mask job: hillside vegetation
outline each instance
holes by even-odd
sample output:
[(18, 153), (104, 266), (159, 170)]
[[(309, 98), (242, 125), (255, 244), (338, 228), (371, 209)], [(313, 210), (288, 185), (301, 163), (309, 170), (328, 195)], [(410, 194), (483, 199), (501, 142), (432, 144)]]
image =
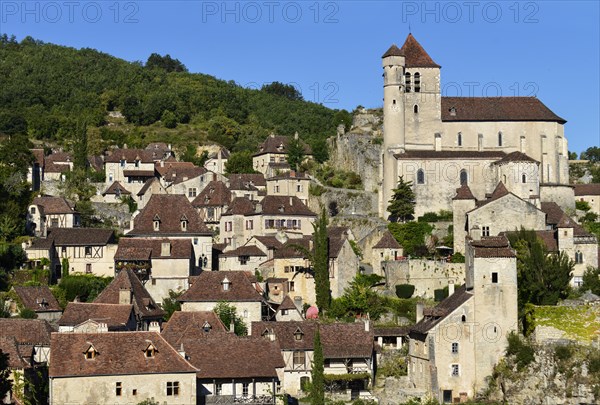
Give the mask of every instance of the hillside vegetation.
[[(92, 49), (77, 49), (45, 43), (28, 37), (19, 42), (3, 34), (0, 40), (0, 134), (26, 133), (31, 138), (53, 144), (68, 146), (75, 140), (80, 125), (86, 124), (90, 138), (90, 152), (96, 152), (112, 144), (141, 146), (151, 141), (163, 140), (182, 146), (201, 143), (207, 140), (219, 143), (233, 150), (253, 150), (271, 131), (283, 135), (292, 135), (296, 132), (314, 147), (324, 146), (326, 137), (333, 135), (338, 124), (351, 122), (349, 113), (330, 109), (318, 104), (304, 101), (293, 87), (275, 83), (265, 86), (260, 90), (246, 89), (231, 81), (227, 82), (208, 75), (189, 73), (181, 62), (168, 56), (151, 55), (146, 63), (126, 61)], [(108, 117), (110, 111), (120, 111), (125, 118), (120, 120)]]

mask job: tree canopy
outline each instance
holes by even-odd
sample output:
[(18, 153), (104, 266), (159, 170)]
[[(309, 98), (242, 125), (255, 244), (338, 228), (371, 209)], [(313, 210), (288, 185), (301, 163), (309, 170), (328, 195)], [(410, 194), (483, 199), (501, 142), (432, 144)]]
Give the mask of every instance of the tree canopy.
[(405, 222), (414, 219), (415, 195), (412, 189), (412, 182), (405, 182), (402, 175), (400, 177), (397, 186), (393, 191), (393, 195), (389, 203), (387, 210), (390, 214), (390, 220), (396, 222)]

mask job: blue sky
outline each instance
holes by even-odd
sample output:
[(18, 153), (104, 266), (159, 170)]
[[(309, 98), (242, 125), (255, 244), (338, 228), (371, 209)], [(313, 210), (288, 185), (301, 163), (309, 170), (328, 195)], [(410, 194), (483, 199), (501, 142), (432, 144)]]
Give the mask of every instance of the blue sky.
[(0, 0), (0, 32), (16, 35), (19, 40), (28, 35), (44, 41), (80, 48), (89, 47), (132, 61), (145, 61), (151, 53), (169, 54), (181, 60), (191, 72), (206, 73), (253, 88), (274, 81), (294, 84), (301, 90), (305, 99), (336, 108), (354, 109), (357, 105), (381, 107), (383, 97), (380, 58), (392, 43), (402, 44), (410, 30), (435, 61), (442, 66), (442, 88), (444, 94), (470, 96), (535, 95), (556, 113), (568, 121), (565, 128), (570, 150), (580, 151), (600, 143), (600, 61), (599, 1), (455, 1), (433, 2), (411, 1), (161, 1), (71, 1), (67, 0), (21, 1)]

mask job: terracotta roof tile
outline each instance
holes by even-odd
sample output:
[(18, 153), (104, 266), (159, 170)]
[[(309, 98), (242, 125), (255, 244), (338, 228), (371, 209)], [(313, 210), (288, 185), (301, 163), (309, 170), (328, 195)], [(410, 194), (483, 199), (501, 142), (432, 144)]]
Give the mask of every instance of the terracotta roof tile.
[(156, 171), (160, 174), (164, 181), (169, 183), (178, 184), (188, 180), (202, 176), (208, 172), (206, 168), (196, 166), (192, 163), (186, 162), (178, 162), (174, 163), (167, 163), (162, 167), (156, 164)]
[(73, 162), (73, 159), (71, 154), (66, 152), (53, 152), (45, 157), (45, 161), (47, 165), (49, 163), (58, 164), (65, 164)]
[(61, 326), (77, 326), (86, 321), (91, 320), (107, 324), (109, 330), (126, 330), (129, 322), (132, 317), (133, 305), (91, 303), (69, 302), (63, 314), (58, 323)]
[[(169, 239), (165, 238), (161, 239), (129, 238), (124, 237), (119, 240), (117, 251), (114, 258), (116, 260), (129, 260), (172, 259), (190, 259), (193, 255), (192, 245), (190, 239)], [(162, 256), (162, 243), (170, 243), (170, 254), (167, 256)]]
[(262, 173), (256, 173), (252, 174), (228, 174), (229, 186), (230, 190), (244, 190), (253, 189), (259, 187), (266, 187), (266, 181)]
[(159, 181), (156, 177), (152, 177), (147, 180), (146, 181), (140, 190), (137, 194), (139, 196), (140, 196), (144, 195), (154, 182), (158, 182)]
[(51, 214), (72, 214), (77, 212), (73, 209), (74, 205), (69, 202), (63, 197), (42, 196), (34, 198), (32, 205), (37, 205), (42, 211), (42, 213), (46, 215)]
[(227, 257), (251, 256), (267, 256), (261, 249), (254, 245), (245, 245), (233, 250), (227, 251), (220, 256)]
[(391, 337), (396, 336), (396, 337), (403, 336), (407, 336), (410, 330), (410, 326), (399, 326), (395, 327), (374, 327), (374, 336), (380, 336), (384, 337), (389, 336)]
[(388, 50), (382, 55), (382, 58), (385, 58), (391, 56), (404, 56), (404, 54), (400, 48), (399, 48), (394, 44), (392, 44)]
[(14, 286), (13, 289), (25, 307), (36, 312), (61, 311), (60, 305), (52, 293), (48, 286)]
[[(189, 363), (156, 332), (139, 332), (72, 333), (53, 333), (51, 347), (52, 359), (49, 370), (49, 374), (51, 378), (78, 376), (127, 375), (169, 373), (195, 373), (199, 371)], [(147, 358), (145, 352), (149, 345), (155, 346), (156, 352), (152, 358)], [(96, 352), (94, 359), (86, 359), (85, 352), (92, 347)]]
[(309, 209), (297, 196), (272, 196), (266, 195), (261, 202), (263, 214), (272, 215), (296, 215), (316, 217), (316, 214)]
[(441, 97), (441, 109), (442, 121), (540, 121), (557, 122), (563, 124), (567, 121), (556, 115), (538, 99), (533, 97)]
[(115, 181), (102, 194), (103, 196), (108, 194), (115, 195), (131, 195), (131, 192), (126, 189), (120, 182), (116, 181)]
[(92, 228), (51, 228), (48, 234), (48, 238), (52, 238), (56, 246), (103, 246), (111, 243), (115, 243), (114, 231), (110, 229)]
[[(153, 194), (144, 208), (133, 220), (134, 226), (129, 235), (162, 235), (166, 236), (173, 235), (211, 235), (211, 233), (202, 220), (198, 212), (184, 195), (179, 195)], [(183, 231), (181, 223), (183, 217), (188, 220), (187, 231)], [(160, 222), (159, 231), (154, 231), (154, 220), (156, 217)]]
[(496, 164), (502, 164), (512, 162), (525, 162), (540, 163), (526, 154), (518, 151), (515, 151), (508, 154), (501, 159), (493, 163)]
[(50, 335), (53, 330), (49, 323), (45, 320), (35, 319), (4, 318), (0, 318), (0, 336), (7, 337), (14, 337), (19, 344), (40, 345), (49, 346), (50, 342)]
[(133, 170), (123, 170), (123, 175), (126, 177), (143, 177), (150, 178), (155, 176), (155, 172), (152, 170), (135, 170), (131, 169)]
[(441, 66), (435, 63), (420, 44), (413, 36), (410, 32), (405, 42), (400, 50), (400, 54), (405, 56), (405, 63), (407, 68), (415, 67), (419, 67), (440, 68)]
[(163, 156), (162, 152), (158, 151), (142, 149), (116, 149), (109, 152), (109, 153), (105, 158), (105, 163), (118, 163), (123, 159), (130, 163), (134, 162), (139, 159), (141, 163), (152, 163), (156, 160), (160, 160)]
[[(281, 303), (278, 307), (278, 310), (298, 310), (293, 300), (289, 294), (287, 294)], [(287, 283), (287, 279), (283, 279), (286, 281)]]
[(152, 298), (136, 275), (131, 270), (125, 269), (119, 272), (114, 279), (98, 296), (93, 303), (115, 304), (119, 304), (120, 289), (131, 289), (132, 293), (132, 302), (136, 316), (143, 319), (159, 319), (163, 317), (165, 313), (155, 302)]
[(387, 248), (394, 249), (400, 249), (401, 247), (400, 245), (390, 232), (387, 229), (383, 234), (382, 238), (380, 239), (378, 243), (373, 246), (373, 249), (383, 249)]
[(12, 369), (25, 369), (31, 366), (29, 362), (25, 359), (23, 354), (23, 350), (20, 350), (19, 345), (14, 337), (6, 336), (0, 336), (0, 353), (8, 355), (8, 367)]
[[(168, 322), (165, 324), (161, 334), (172, 346), (178, 349), (182, 340), (203, 338), (217, 334), (221, 335), (228, 333), (227, 329), (218, 316), (212, 311), (196, 311), (192, 312), (176, 311), (172, 315)], [(205, 331), (205, 324), (207, 327)]]
[(546, 247), (549, 252), (558, 252), (558, 243), (555, 230), (545, 230), (543, 231), (535, 231), (537, 236), (543, 241)]
[(474, 249), (474, 256), (480, 258), (505, 258), (516, 257), (515, 251), (511, 248), (508, 239), (503, 235), (498, 236), (483, 237), (479, 240), (470, 240), (469, 243)]
[(469, 187), (467, 184), (462, 184), (461, 187), (456, 189), (456, 196), (452, 199), (455, 200), (476, 200)]
[(271, 177), (267, 179), (267, 181), (282, 180), (304, 180), (309, 181), (310, 179), (309, 175), (306, 173), (302, 172), (298, 172), (294, 170), (290, 170), (276, 175)]
[[(287, 153), (288, 145), (292, 137), (270, 135), (259, 147), (259, 151), (253, 156), (258, 156), (269, 153), (279, 154), (283, 153)], [(307, 155), (312, 155), (312, 150), (306, 143), (301, 140), (300, 142), (304, 149), (304, 153)]]
[(559, 223), (563, 216), (565, 212), (554, 202), (541, 202), (541, 210), (547, 214), (546, 221), (547, 224), (555, 225)]
[(236, 215), (249, 215), (256, 214), (256, 201), (251, 201), (245, 197), (235, 197), (231, 202), (226, 212), (222, 214), (223, 216)]
[[(217, 302), (221, 301), (236, 302), (251, 302), (264, 301), (263, 297), (259, 294), (244, 272), (238, 271), (203, 271), (196, 279), (187, 291), (179, 297), (178, 301), (183, 302)], [(225, 280), (229, 280), (229, 289), (225, 290), (223, 286)]]
[(464, 285), (455, 291), (456, 292), (443, 300), (435, 307), (437, 311), (431, 312), (431, 316), (426, 316), (413, 326), (410, 329), (410, 333), (425, 334), (438, 324), (447, 316), (466, 302), (473, 297), (472, 293), (467, 291)]
[(579, 196), (596, 195), (600, 195), (600, 183), (593, 183), (589, 184), (578, 184), (574, 185), (575, 196)]
[(232, 194), (226, 184), (220, 181), (210, 181), (207, 185), (192, 202), (192, 206), (196, 207), (223, 206), (231, 204)]

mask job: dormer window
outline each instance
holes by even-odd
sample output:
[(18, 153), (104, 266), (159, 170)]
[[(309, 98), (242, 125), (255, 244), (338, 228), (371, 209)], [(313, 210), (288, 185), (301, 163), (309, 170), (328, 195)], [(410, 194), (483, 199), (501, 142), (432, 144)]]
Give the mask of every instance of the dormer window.
[(91, 360), (95, 359), (95, 358), (98, 353), (96, 349), (90, 343), (90, 345), (86, 351), (85, 350), (84, 354), (86, 360)]
[(284, 211), (284, 207), (282, 204), (281, 207), (280, 205), (278, 209), (279, 211), (279, 212), (283, 213)]
[(121, 167), (125, 167), (126, 163), (126, 160), (125, 159), (121, 159), (120, 161), (120, 165)]
[(268, 329), (266, 329), (262, 332), (261, 336), (264, 338), (269, 338), (270, 334)]
[(456, 116), (456, 109), (455, 107), (451, 107), (449, 110), (450, 116)]
[(301, 341), (303, 338), (304, 332), (303, 334), (302, 330), (299, 328), (298, 327), (294, 333), (294, 339), (297, 341)]
[(203, 326), (202, 328), (205, 333), (208, 333), (212, 328), (212, 326), (206, 321)]
[(180, 220), (181, 228), (182, 231), (185, 232), (187, 231), (188, 227), (188, 222), (189, 222), (186, 216), (184, 215), (183, 215)]
[(135, 167), (138, 168), (140, 167), (140, 159), (136, 159), (135, 162)]
[(144, 351), (144, 354), (146, 358), (151, 358), (155, 357), (157, 350), (153, 345), (151, 342), (146, 348)]
[(223, 291), (229, 291), (230, 289), (231, 282), (225, 277), (222, 282), (221, 284), (222, 284)]
[(154, 216), (153, 221), (153, 227), (154, 231), (159, 231), (160, 229), (160, 218), (157, 213), (157, 215)]

